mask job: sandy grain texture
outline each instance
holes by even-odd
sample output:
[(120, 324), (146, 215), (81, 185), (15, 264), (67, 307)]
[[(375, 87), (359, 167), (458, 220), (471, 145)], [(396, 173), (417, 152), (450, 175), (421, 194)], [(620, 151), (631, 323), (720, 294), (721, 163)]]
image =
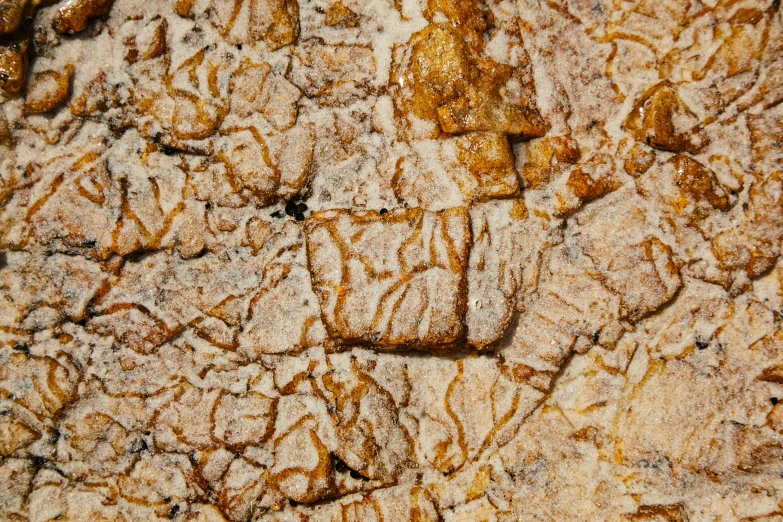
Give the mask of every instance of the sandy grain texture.
[(782, 521), (783, 511), (783, 29), (779, 0), (160, 0), (0, 0), (0, 521), (346, 522), (467, 521)]

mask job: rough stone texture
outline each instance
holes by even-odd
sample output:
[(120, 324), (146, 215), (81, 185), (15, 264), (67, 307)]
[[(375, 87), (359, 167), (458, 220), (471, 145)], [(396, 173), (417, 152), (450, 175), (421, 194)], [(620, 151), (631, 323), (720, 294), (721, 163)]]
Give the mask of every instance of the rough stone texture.
[(470, 235), (467, 209), (455, 208), (437, 213), (413, 209), (381, 213), (374, 212), (354, 213), (347, 211), (327, 211), (314, 214), (306, 226), (309, 264), (313, 279), (313, 286), (319, 297), (324, 321), (332, 339), (341, 344), (370, 344), (379, 348), (416, 347), (437, 350), (442, 344), (444, 349), (462, 340), (465, 336), (464, 320), (467, 294), (466, 275)]
[(779, 2), (665, 0), (542, 2), (535, 0), (170, 0), (0, 0), (0, 521), (498, 521), (783, 521), (783, 515), (783, 37)]

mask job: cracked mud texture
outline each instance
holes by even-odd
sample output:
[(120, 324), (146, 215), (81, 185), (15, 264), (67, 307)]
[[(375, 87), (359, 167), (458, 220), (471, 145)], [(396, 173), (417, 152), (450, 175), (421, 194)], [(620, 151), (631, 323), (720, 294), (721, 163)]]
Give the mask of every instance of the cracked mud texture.
[(778, 0), (605, 0), (311, 0), (0, 0), (0, 520), (17, 521), (583, 521), (782, 521), (783, 509), (783, 28)]

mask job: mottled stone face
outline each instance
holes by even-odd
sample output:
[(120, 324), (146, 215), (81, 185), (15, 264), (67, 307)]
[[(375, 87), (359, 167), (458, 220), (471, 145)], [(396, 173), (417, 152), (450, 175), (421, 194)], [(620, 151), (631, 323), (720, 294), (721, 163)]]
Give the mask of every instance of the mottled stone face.
[(0, 0), (0, 520), (261, 521), (778, 520), (783, 502), (783, 329), (783, 270), (780, 259), (783, 218), (783, 32), (778, 2), (449, 0)]

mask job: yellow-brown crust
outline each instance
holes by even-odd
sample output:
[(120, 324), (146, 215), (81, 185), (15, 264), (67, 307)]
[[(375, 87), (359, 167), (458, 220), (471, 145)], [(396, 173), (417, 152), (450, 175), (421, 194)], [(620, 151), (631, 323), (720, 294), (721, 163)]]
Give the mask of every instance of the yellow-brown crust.
[(564, 520), (778, 520), (783, 506), (783, 359), (781, 239), (783, 235), (783, 33), (778, 2), (658, 0), (620, 2), (273, 0), (69, 0), (0, 0), (0, 520), (133, 520), (354, 522)]

